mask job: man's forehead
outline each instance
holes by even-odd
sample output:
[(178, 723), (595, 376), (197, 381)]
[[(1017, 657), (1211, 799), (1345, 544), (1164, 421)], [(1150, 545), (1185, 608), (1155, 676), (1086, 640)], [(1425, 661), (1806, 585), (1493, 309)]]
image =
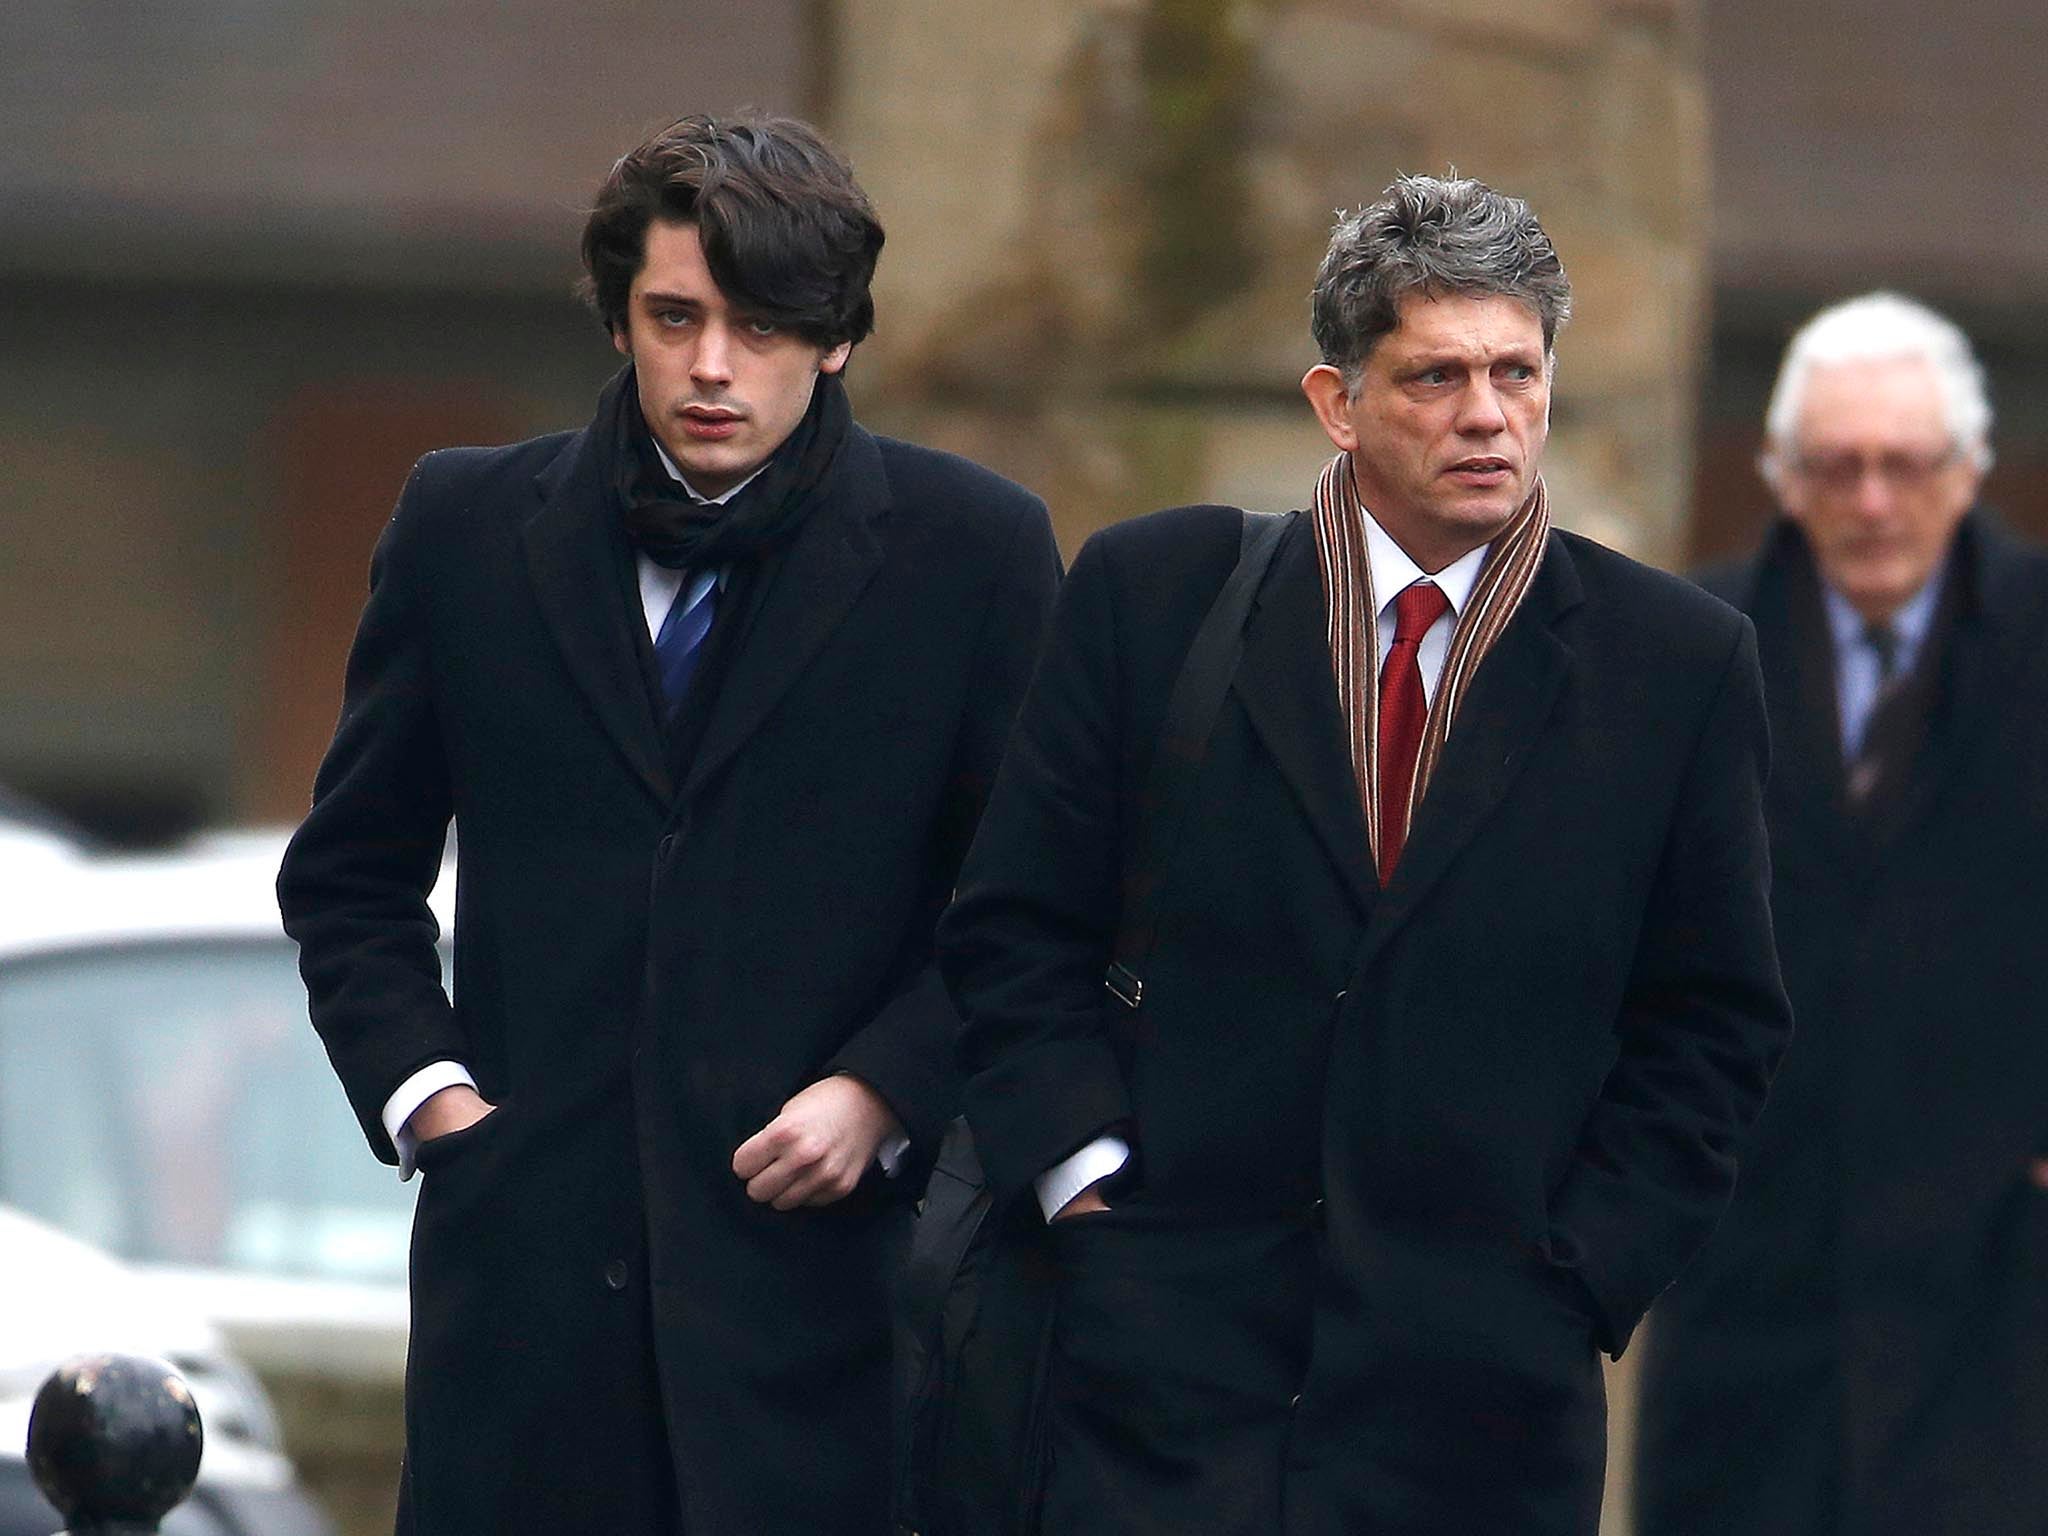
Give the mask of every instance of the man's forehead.
[(1471, 295), (1456, 293), (1439, 294), (1417, 289), (1404, 294), (1396, 305), (1397, 325), (1381, 342), (1402, 353), (1441, 349), (1472, 350), (1542, 349), (1542, 322), (1534, 310), (1520, 299), (1503, 294)]
[(641, 288), (656, 286), (674, 288), (686, 285), (719, 293), (705, 259), (697, 224), (693, 221), (656, 219), (649, 222), (643, 242), (641, 264), (634, 276), (634, 287)]
[(1938, 438), (1947, 431), (1946, 411), (1937, 372), (1927, 359), (1915, 356), (1897, 356), (1815, 363), (1806, 378), (1799, 416), (1801, 436), (1860, 439), (1903, 435)]

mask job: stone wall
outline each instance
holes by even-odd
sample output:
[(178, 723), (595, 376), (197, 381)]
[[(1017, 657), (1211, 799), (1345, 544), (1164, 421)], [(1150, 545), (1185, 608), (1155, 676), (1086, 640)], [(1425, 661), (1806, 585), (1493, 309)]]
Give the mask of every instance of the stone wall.
[(1561, 520), (1655, 560), (1677, 553), (1686, 500), (1705, 285), (1706, 144), (1696, 16), (1688, 0), (1060, 0), (1020, 8), (993, 0), (837, 0), (831, 120), (892, 230), (878, 285), (883, 327), (857, 364), (864, 409), (884, 424), (987, 460), (1048, 496), (1069, 546), (1103, 523), (1175, 501), (1222, 498), (1270, 508), (1300, 504), (1329, 450), (1296, 389), (1311, 362), (1305, 297), (1335, 209), (1370, 199), (1397, 171), (1458, 169), (1530, 198), (1554, 236), (1578, 289), (1578, 318), (1562, 338), (1550, 476)]

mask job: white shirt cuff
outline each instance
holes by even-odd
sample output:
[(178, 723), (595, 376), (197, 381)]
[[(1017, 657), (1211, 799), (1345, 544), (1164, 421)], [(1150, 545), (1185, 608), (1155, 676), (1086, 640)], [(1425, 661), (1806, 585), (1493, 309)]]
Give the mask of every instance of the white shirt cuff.
[(388, 1098), (382, 1112), (382, 1122), (398, 1153), (400, 1180), (409, 1180), (415, 1172), (418, 1140), (406, 1127), (406, 1122), (427, 1098), (444, 1088), (461, 1085), (476, 1088), (475, 1079), (465, 1067), (453, 1060), (441, 1060), (429, 1064), (408, 1077)]
[(1042, 1212), (1048, 1222), (1075, 1197), (1088, 1187), (1120, 1170), (1130, 1159), (1130, 1147), (1123, 1138), (1104, 1134), (1042, 1174), (1033, 1183)]
[(877, 1150), (876, 1159), (885, 1177), (895, 1178), (902, 1164), (902, 1160), (911, 1147), (909, 1136), (900, 1134), (882, 1144)]

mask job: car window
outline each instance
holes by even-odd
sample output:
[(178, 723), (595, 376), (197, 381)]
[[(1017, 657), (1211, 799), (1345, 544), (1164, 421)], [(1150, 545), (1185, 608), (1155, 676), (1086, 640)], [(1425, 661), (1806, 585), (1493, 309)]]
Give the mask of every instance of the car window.
[(0, 974), (0, 1199), (127, 1259), (358, 1281), (403, 1282), (413, 1193), (371, 1154), (307, 1018), (292, 945), (282, 939), (138, 944), (11, 962)]

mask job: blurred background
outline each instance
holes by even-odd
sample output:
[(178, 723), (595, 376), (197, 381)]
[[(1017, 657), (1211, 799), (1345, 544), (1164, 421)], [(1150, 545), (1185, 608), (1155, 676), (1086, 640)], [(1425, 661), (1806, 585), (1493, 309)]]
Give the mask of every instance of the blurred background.
[[(1796, 322), (1831, 298), (1896, 285), (1955, 315), (1990, 367), (1998, 460), (1987, 495), (2022, 529), (2048, 534), (2048, 158), (2039, 122), (2048, 16), (2031, 0), (1446, 0), (586, 0), (573, 8), (527, 0), (8, 0), (0, 38), (0, 782), (117, 846), (296, 816), (332, 726), (370, 548), (409, 465), (429, 447), (510, 440), (582, 422), (617, 357), (571, 293), (583, 203), (617, 154), (676, 114), (754, 105), (813, 118), (850, 154), (890, 233), (877, 284), (880, 326), (848, 377), (866, 424), (978, 457), (1047, 498), (1069, 553), (1101, 524), (1179, 500), (1299, 506), (1328, 450), (1295, 388), (1310, 362), (1305, 296), (1335, 208), (1367, 200), (1398, 171), (1458, 169), (1530, 198), (1575, 278), (1578, 317), (1562, 337), (1549, 477), (1562, 522), (1672, 567), (1748, 545), (1770, 513), (1752, 466), (1777, 355)], [(272, 1362), (300, 1466), (362, 1530), (385, 1524), (394, 1375), (369, 1396)]]

